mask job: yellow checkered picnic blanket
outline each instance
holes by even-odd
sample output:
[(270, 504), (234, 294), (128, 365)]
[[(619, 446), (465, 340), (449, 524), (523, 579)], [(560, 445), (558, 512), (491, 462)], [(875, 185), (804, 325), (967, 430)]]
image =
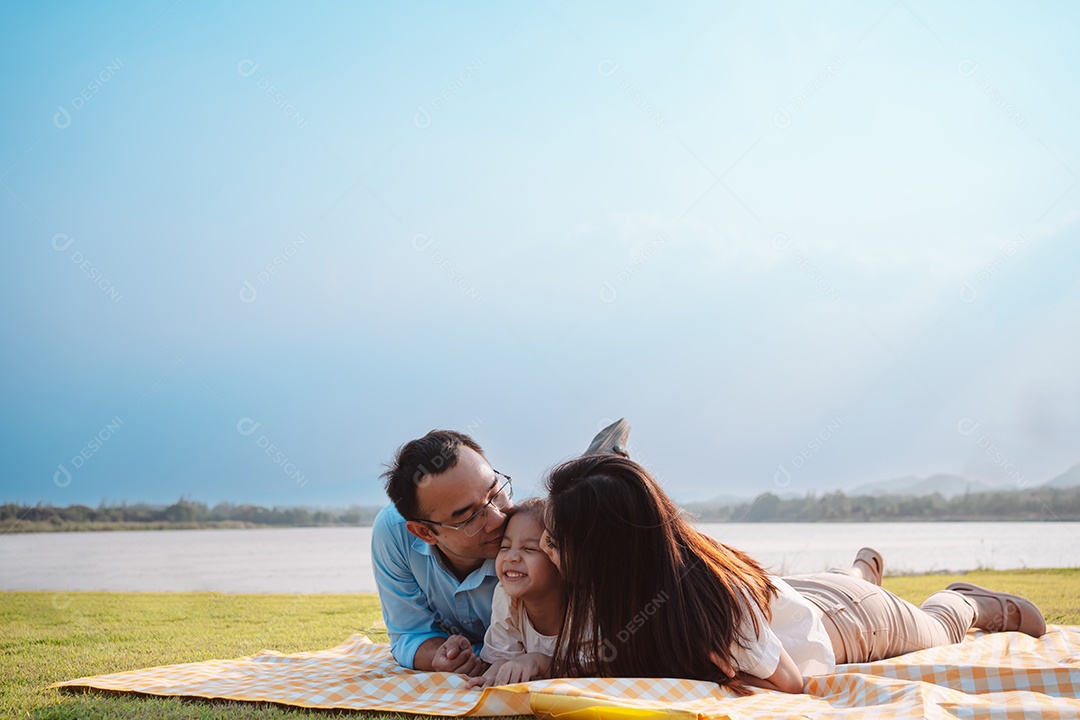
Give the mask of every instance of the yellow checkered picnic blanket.
[(333, 649), (287, 655), (265, 650), (253, 657), (165, 666), (59, 682), (49, 687), (84, 688), (149, 694), (267, 702), (311, 708), (359, 709), (454, 716), (535, 714), (539, 717), (630, 720), (655, 716), (707, 719), (777, 717), (854, 718), (873, 717), (1080, 718), (1080, 627), (1052, 626), (1040, 640), (1017, 633), (986, 634), (974, 630), (963, 643), (918, 652), (880, 662), (838, 666), (836, 674), (807, 679), (804, 696), (757, 690), (749, 697), (738, 697), (712, 683), (674, 679), (593, 678), (547, 680), (480, 690), (466, 690), (463, 676), (407, 671), (395, 663), (386, 644), (376, 644), (358, 633)]

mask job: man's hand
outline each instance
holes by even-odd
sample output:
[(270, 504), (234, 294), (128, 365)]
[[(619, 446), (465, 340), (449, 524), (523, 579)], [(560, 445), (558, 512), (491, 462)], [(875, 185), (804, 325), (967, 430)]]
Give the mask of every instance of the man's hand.
[(546, 676), (551, 664), (552, 657), (538, 653), (528, 653), (511, 660), (494, 662), (481, 677), (475, 677), (470, 679), (467, 684), (468, 688), (521, 683)]
[(432, 670), (439, 672), (458, 673), (473, 676), (480, 675), (487, 668), (487, 664), (474, 654), (470, 641), (466, 637), (459, 635), (452, 635), (443, 642), (436, 652), (432, 660)]

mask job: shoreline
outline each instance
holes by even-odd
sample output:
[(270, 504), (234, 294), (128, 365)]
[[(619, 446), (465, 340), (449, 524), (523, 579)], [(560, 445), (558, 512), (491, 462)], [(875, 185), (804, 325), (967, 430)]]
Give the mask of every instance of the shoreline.
[[(227, 592), (208, 590), (186, 591), (138, 590), (67, 590), (45, 589), (0, 589), (0, 596), (30, 595), (77, 596), (86, 597), (98, 595), (111, 597), (128, 596), (148, 597), (155, 596), (174, 598), (183, 596), (202, 597), (278, 599), (289, 598), (301, 600), (308, 597), (328, 598), (378, 598), (377, 592)], [(886, 574), (882, 581), (886, 583), (907, 583), (934, 580), (942, 578), (959, 578), (975, 575), (986, 577), (1017, 579), (1040, 577), (1053, 574), (1065, 576), (1076, 575), (1080, 581), (1080, 567), (1047, 567), (1040, 568), (985, 569), (979, 568), (968, 570), (945, 570), (926, 573), (906, 573)]]
[[(172, 530), (230, 530), (371, 528), (370, 523), (350, 524), (335, 523), (327, 524), (299, 524), (295, 525), (261, 524), (244, 521), (214, 521), (201, 523), (177, 523), (161, 522), (139, 523), (124, 522), (118, 523), (75, 523), (59, 525), (48, 523), (33, 523), (17, 522), (7, 528), (0, 527), (0, 535), (14, 535), (89, 532), (165, 531)], [(937, 517), (933, 518), (915, 517), (906, 518), (900, 517), (820, 520), (746, 519), (738, 521), (695, 517), (694, 523), (701, 525), (744, 525), (767, 524), (798, 525), (835, 525), (901, 523), (933, 524), (938, 523), (1049, 523), (1080, 522), (1080, 517)]]

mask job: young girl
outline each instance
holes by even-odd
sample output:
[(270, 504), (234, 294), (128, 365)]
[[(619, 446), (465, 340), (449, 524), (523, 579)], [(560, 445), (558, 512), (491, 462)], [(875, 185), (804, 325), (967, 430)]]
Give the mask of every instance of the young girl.
[(781, 578), (769, 575), (752, 558), (697, 531), (646, 470), (628, 459), (612, 455), (591, 455), (572, 460), (554, 469), (547, 480), (549, 495), (542, 543), (565, 580), (569, 599), (566, 625), (560, 635), (552, 669), (554, 676), (682, 677), (723, 683), (744, 694), (747, 684), (795, 693), (802, 692), (804, 676), (833, 673), (836, 663), (868, 662), (930, 647), (961, 642), (970, 626), (990, 631), (1018, 630), (1037, 637), (1046, 630), (1039, 608), (1026, 599), (958, 582), (933, 595), (918, 608), (859, 576), (871, 575), (880, 582), (880, 554), (860, 552), (865, 569)]
[(563, 623), (566, 604), (563, 582), (558, 570), (541, 549), (540, 541), (545, 529), (543, 524), (544, 504), (543, 499), (530, 499), (514, 507), (510, 512), (500, 549), (496, 558), (496, 571), (500, 582), (494, 591), (491, 623), (485, 637), (480, 658), (491, 665), (483, 675), (469, 679), (468, 687), (511, 684), (550, 676), (551, 663), (558, 635)]

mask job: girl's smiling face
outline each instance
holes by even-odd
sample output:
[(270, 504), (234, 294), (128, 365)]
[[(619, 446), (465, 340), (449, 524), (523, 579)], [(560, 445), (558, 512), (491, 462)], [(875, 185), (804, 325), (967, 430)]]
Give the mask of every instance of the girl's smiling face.
[(513, 515), (508, 522), (496, 560), (497, 575), (508, 596), (519, 599), (530, 594), (548, 593), (562, 582), (557, 568), (541, 548), (540, 540), (544, 533), (543, 525), (530, 513), (521, 512)]

